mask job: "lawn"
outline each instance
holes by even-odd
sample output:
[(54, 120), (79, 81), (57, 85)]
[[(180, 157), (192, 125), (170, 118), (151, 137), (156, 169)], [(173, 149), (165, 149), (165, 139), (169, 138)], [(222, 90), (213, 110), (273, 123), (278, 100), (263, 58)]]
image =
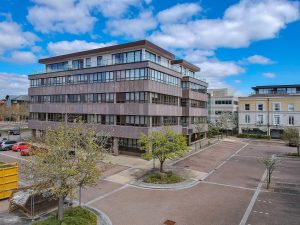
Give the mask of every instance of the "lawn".
[(163, 173), (157, 172), (155, 172), (145, 177), (144, 182), (146, 183), (163, 184), (167, 184), (178, 183), (182, 181), (183, 179), (179, 176), (170, 172)]
[[(63, 220), (61, 221), (61, 225), (97, 225), (97, 217), (94, 213), (87, 209), (79, 207), (73, 207), (75, 208), (70, 208), (65, 211), (64, 214)], [(58, 225), (58, 222), (55, 216), (51, 214), (51, 216), (46, 219), (47, 220), (39, 221), (32, 224), (34, 225)]]

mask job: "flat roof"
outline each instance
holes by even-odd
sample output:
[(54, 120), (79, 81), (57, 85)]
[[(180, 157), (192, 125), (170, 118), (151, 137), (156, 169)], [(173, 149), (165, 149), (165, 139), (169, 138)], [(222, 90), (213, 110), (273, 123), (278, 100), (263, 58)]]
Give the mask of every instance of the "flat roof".
[(79, 57), (87, 55), (94, 54), (109, 52), (119, 50), (136, 47), (145, 47), (150, 50), (172, 60), (175, 59), (175, 55), (168, 51), (162, 48), (147, 40), (141, 40), (139, 41), (138, 41), (122, 44), (115, 45), (101, 48), (94, 49), (83, 51), (66, 54), (47, 58), (41, 59), (40, 58), (39, 63), (44, 64), (55, 62), (62, 60), (66, 60), (68, 58)]
[(289, 84), (285, 85), (272, 85), (256, 86), (252, 87), (253, 91), (254, 90), (265, 88), (291, 88), (300, 87), (300, 84)]
[(178, 64), (182, 65), (187, 68), (195, 72), (201, 71), (200, 70), (200, 68), (182, 59), (177, 59), (179, 60), (173, 60), (172, 59), (171, 64)]

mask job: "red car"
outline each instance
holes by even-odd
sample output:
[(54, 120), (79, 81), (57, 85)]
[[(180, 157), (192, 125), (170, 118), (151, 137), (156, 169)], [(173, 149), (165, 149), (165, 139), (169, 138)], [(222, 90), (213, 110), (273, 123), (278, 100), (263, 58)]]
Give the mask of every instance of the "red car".
[(18, 152), (28, 148), (30, 148), (31, 145), (28, 143), (23, 142), (20, 142), (16, 143), (16, 144), (12, 146), (12, 150), (15, 151), (17, 151)]
[(20, 152), (21, 156), (28, 156), (36, 154), (36, 152), (40, 151), (44, 151), (48, 149), (44, 147), (31, 146), (33, 147), (30, 147), (26, 149), (25, 149)]

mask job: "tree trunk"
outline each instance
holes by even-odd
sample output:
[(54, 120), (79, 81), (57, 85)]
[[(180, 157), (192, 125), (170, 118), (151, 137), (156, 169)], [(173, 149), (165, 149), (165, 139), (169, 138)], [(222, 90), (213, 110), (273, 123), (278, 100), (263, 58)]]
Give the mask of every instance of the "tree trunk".
[(82, 186), (80, 183), (79, 188), (79, 205), (81, 208), (81, 202), (82, 190)]
[(300, 146), (298, 144), (297, 146), (297, 155), (300, 155), (300, 151), (298, 150), (300, 150)]
[(160, 172), (163, 173), (163, 168), (164, 160), (162, 161), (160, 161)]
[(269, 186), (271, 182), (271, 174), (268, 170), (267, 183), (267, 189), (269, 189)]
[(59, 197), (58, 208), (57, 218), (60, 222), (63, 218), (63, 211), (64, 201), (64, 197), (60, 196), (62, 197)]

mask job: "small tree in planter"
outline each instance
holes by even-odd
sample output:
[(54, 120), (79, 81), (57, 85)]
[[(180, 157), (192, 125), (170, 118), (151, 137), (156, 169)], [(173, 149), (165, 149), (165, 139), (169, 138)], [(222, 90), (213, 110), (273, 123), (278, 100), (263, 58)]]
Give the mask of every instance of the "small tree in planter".
[(297, 147), (297, 154), (299, 157), (300, 153), (299, 151), (300, 145), (300, 141), (299, 130), (296, 128), (286, 128), (284, 131), (283, 135), (283, 139), (290, 145), (288, 146), (293, 146)]
[(279, 160), (274, 157), (270, 157), (272, 158), (263, 158), (261, 161), (262, 164), (266, 167), (267, 171), (267, 189), (269, 189), (269, 186), (271, 182), (271, 179), (273, 171), (275, 170), (279, 163)]
[(183, 156), (186, 151), (188, 150), (186, 140), (184, 136), (176, 133), (168, 128), (165, 128), (160, 131), (153, 131), (147, 136), (144, 134), (141, 135), (138, 142), (142, 150), (149, 151), (141, 156), (144, 158), (150, 159), (157, 158), (160, 163), (160, 172), (163, 172), (163, 165), (166, 159), (172, 159)]

